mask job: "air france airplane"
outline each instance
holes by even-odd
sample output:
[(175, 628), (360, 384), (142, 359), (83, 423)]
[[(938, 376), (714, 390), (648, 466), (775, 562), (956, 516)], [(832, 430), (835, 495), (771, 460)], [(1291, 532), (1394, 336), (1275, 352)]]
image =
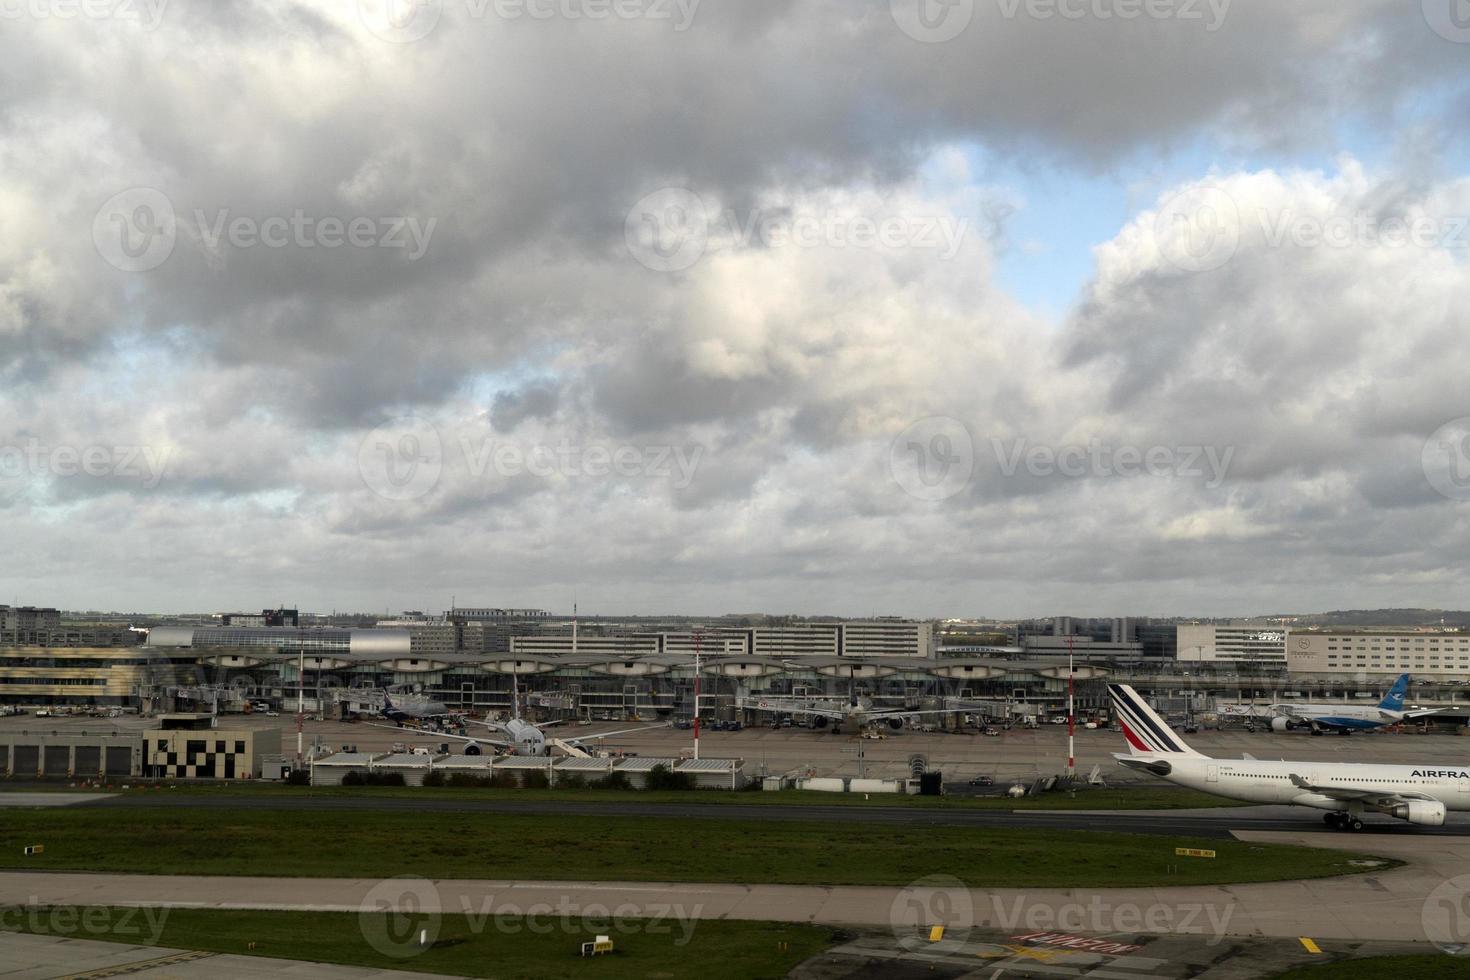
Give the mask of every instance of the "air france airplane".
[(1323, 821), (1335, 829), (1362, 830), (1364, 813), (1381, 813), (1421, 826), (1442, 826), (1448, 811), (1470, 810), (1470, 768), (1342, 763), (1214, 759), (1191, 749), (1130, 685), (1108, 685), (1113, 707), (1130, 751), (1113, 756), (1125, 767), (1149, 773), (1176, 784), (1222, 797), (1256, 803), (1299, 805), (1327, 811)]
[(1270, 723), (1274, 731), (1286, 731), (1295, 726), (1309, 727), (1314, 735), (1321, 735), (1324, 729), (1334, 729), (1345, 735), (1357, 730), (1369, 730), (1435, 714), (1441, 709), (1418, 709), (1404, 710), (1404, 700), (1409, 684), (1410, 674), (1401, 674), (1379, 705), (1291, 703), (1274, 704), (1270, 708), (1275, 715)]

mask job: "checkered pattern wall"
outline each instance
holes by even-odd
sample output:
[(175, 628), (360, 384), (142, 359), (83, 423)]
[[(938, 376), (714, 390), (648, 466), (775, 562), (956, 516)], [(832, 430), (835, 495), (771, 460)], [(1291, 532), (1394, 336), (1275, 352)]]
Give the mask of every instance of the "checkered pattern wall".
[(248, 742), (243, 739), (229, 737), (223, 738), (214, 733), (190, 733), (171, 738), (154, 736), (149, 743), (149, 763), (156, 775), (179, 778), (228, 778), (243, 777), (251, 774), (251, 762)]

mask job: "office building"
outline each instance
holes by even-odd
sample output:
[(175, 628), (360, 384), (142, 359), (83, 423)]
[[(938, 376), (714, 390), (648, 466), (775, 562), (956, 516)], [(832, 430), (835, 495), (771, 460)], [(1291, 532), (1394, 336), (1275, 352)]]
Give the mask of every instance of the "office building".
[(1453, 676), (1470, 679), (1470, 634), (1437, 630), (1380, 631), (1341, 629), (1291, 631), (1287, 643), (1287, 669), (1293, 673), (1360, 676), (1373, 675), (1393, 676), (1406, 672), (1424, 678)]
[(1197, 662), (1202, 663), (1227, 662), (1239, 665), (1283, 667), (1286, 662), (1286, 633), (1283, 629), (1251, 624), (1180, 624), (1176, 627), (1177, 659), (1181, 662)]

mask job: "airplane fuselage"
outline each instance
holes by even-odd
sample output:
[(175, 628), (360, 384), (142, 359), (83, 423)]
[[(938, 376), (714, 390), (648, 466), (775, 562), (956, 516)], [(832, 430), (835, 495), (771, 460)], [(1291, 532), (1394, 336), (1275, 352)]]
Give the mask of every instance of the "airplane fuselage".
[(1278, 704), (1271, 707), (1278, 716), (1333, 727), (1365, 730), (1400, 723), (1405, 713), (1376, 706), (1337, 704)]
[[(1172, 783), (1211, 794), (1252, 803), (1297, 805), (1332, 811), (1354, 811), (1354, 804), (1302, 789), (1292, 780), (1293, 776), (1313, 786), (1328, 788), (1335, 786), (1383, 790), (1383, 794), (1418, 794), (1443, 803), (1448, 811), (1470, 811), (1470, 766), (1459, 768), (1440, 765), (1412, 766), (1347, 763), (1315, 763), (1295, 761), (1237, 760), (1171, 756), (1167, 758), (1140, 756), (1125, 760), (1123, 765), (1151, 772)], [(1358, 806), (1376, 812), (1379, 808)]]

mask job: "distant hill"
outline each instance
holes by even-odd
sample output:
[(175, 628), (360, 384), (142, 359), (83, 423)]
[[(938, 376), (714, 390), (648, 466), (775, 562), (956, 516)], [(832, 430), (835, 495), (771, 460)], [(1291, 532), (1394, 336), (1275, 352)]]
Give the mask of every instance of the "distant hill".
[(1291, 620), (1294, 626), (1383, 627), (1438, 626), (1442, 623), (1446, 626), (1470, 628), (1470, 611), (1414, 608), (1388, 608), (1368, 610), (1341, 610), (1319, 613), (1269, 617), (1278, 620), (1285, 618)]

